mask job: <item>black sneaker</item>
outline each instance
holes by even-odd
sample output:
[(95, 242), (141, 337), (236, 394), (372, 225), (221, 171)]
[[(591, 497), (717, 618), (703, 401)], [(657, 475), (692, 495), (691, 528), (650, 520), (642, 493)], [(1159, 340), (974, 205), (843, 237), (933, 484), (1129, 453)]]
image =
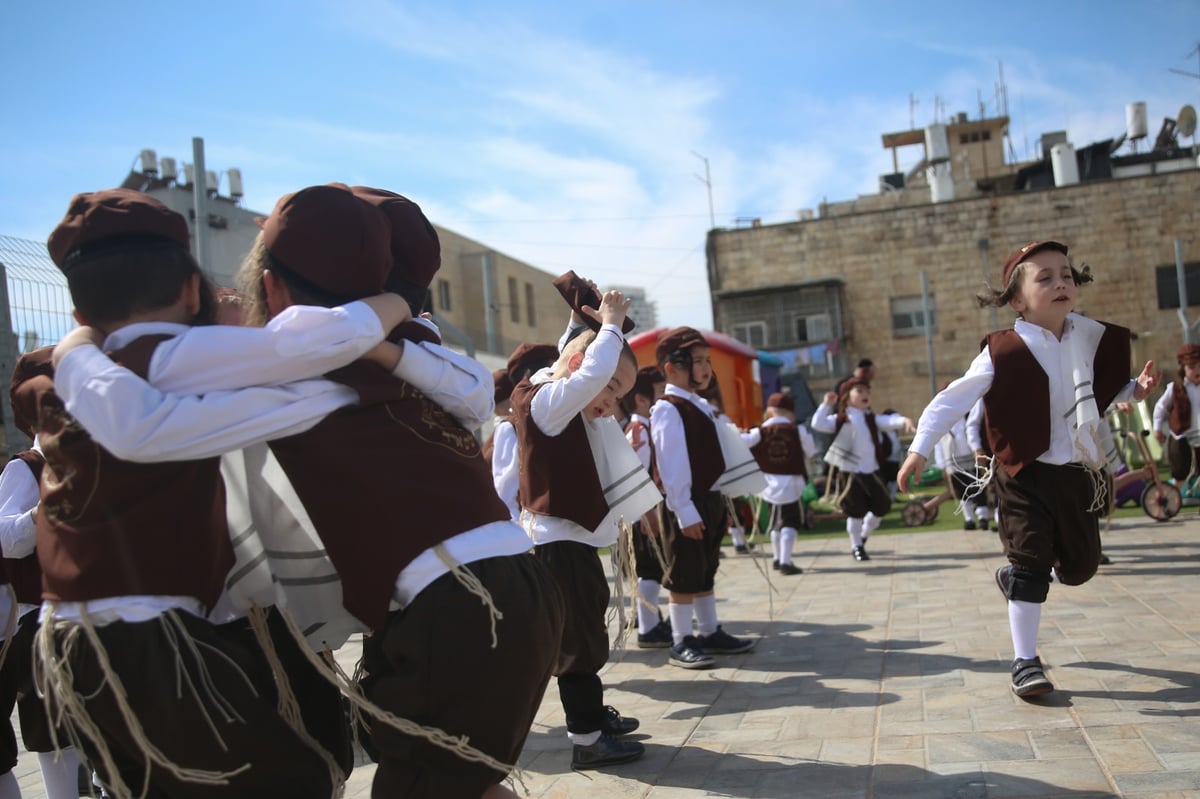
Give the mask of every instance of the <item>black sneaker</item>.
[(639, 648), (648, 649), (658, 649), (671, 647), (672, 641), (672, 636), (669, 623), (665, 621), (660, 621), (646, 633), (639, 633), (637, 637), (637, 644)]
[(573, 770), (587, 770), (630, 762), (643, 756), (645, 748), (642, 743), (634, 741), (622, 741), (603, 733), (596, 742), (588, 746), (578, 745), (573, 746), (571, 766)]
[(967, 531), (973, 531), (977, 529), (977, 525), (975, 521), (971, 520), (966, 520), (963, 524), (963, 529)]
[(747, 545), (735, 545), (734, 549), (737, 554), (748, 554), (749, 549)]
[(1110, 565), (1112, 561), (1107, 555), (1101, 553), (1099, 557), (1099, 565)]
[(1011, 588), (1014, 580), (1011, 565), (1005, 565), (996, 569), (995, 574), (995, 582), (1006, 599), (1009, 599)]
[(617, 737), (625, 735), (633, 732), (639, 728), (640, 724), (638, 719), (630, 717), (623, 717), (613, 706), (604, 706), (604, 718), (601, 728), (602, 735)]
[(802, 573), (802, 570), (798, 567), (791, 563), (786, 563), (778, 565), (778, 571), (784, 575), (793, 575)]
[(777, 560), (773, 560), (772, 563), (772, 569), (778, 571), (780, 570), (781, 566), (780, 562)]
[(853, 548), (852, 555), (856, 561), (867, 561), (871, 559), (866, 552), (863, 546)]
[(1014, 694), (1020, 697), (1027, 697), (1040, 695), (1054, 691), (1054, 686), (1045, 675), (1039, 656), (1032, 659), (1014, 659), (1011, 671), (1012, 678), (1011, 687)]
[(707, 636), (701, 635), (696, 638), (702, 651), (708, 654), (737, 654), (746, 652), (752, 649), (756, 642), (752, 639), (739, 639), (723, 631), (719, 625), (715, 632)]
[(698, 639), (693, 636), (685, 636), (681, 643), (672, 645), (669, 650), (668, 662), (672, 665), (687, 669), (703, 669), (712, 668), (715, 664), (714, 658), (706, 653), (700, 648)]

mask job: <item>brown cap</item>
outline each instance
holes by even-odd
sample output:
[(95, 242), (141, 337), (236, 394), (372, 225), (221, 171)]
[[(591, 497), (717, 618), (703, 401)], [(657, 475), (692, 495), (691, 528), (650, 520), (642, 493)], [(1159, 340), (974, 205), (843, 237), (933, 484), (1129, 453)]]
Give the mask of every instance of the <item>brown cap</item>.
[(514, 386), (529, 375), (556, 362), (560, 353), (555, 345), (545, 344), (521, 343), (513, 352), (507, 362), (507, 373)]
[(14, 426), (31, 438), (35, 437), (33, 427), (37, 417), (36, 402), (36, 392), (22, 390), (22, 386), (32, 379), (41, 376), (53, 379), (53, 370), (51, 359), (54, 346), (45, 346), (23, 354), (18, 357), (12, 376), (10, 387), (10, 397), (12, 405)]
[(391, 240), (392, 232), (387, 218), (380, 210), (355, 196), (347, 185), (335, 184), (312, 186), (282, 197), (262, 226), (262, 236), (274, 266), (325, 293), (339, 298), (356, 299), (380, 293), (392, 267)]
[(1052, 250), (1067, 254), (1068, 250), (1067, 245), (1054, 241), (1031, 241), (1012, 253), (1004, 264), (1002, 271), (1002, 288), (1007, 287), (1014, 271), (1020, 264), (1026, 261), (1036, 253), (1045, 250)]
[(416, 203), (401, 195), (382, 189), (354, 185), (350, 190), (355, 196), (376, 207), (387, 217), (391, 231), (392, 276), (421, 287), (428, 288), (441, 265), (440, 243), (437, 232)]
[(848, 396), (852, 389), (856, 387), (863, 387), (870, 391), (870, 386), (869, 382), (857, 377), (853, 377), (844, 381), (840, 386), (838, 394), (840, 400)]
[[(585, 325), (598, 333), (602, 326), (600, 322), (582, 312), (582, 306), (588, 306), (598, 311), (602, 298), (598, 292), (572, 270), (560, 276), (552, 282), (555, 287), (574, 311), (583, 319)], [(629, 334), (635, 327), (634, 321), (627, 316), (622, 322), (622, 334)]]
[(503, 369), (499, 369), (492, 372), (494, 384), (494, 402), (498, 406), (508, 400), (513, 390), (513, 383), (509, 378), (507, 370)]
[(119, 188), (75, 195), (70, 202), (66, 215), (49, 236), (47, 246), (51, 258), (62, 271), (67, 272), (90, 254), (122, 246), (177, 246), (187, 250), (190, 246), (187, 220), (150, 196), (131, 189)]
[(1187, 363), (1200, 361), (1200, 344), (1183, 344), (1177, 351), (1177, 360), (1181, 365)]
[(768, 396), (766, 403), (767, 408), (773, 407), (782, 409), (791, 412), (795, 412), (795, 399), (791, 394), (780, 392), (775, 392)]
[(696, 329), (684, 326), (667, 330), (658, 339), (655, 350), (656, 361), (659, 365), (663, 364), (672, 353), (695, 346), (710, 347), (708, 343)]

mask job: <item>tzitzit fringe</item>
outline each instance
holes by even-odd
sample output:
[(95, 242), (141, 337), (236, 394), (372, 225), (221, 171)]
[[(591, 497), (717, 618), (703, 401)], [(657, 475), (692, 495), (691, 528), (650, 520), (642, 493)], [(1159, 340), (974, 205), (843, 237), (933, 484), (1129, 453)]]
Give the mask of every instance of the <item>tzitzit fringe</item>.
[(503, 774), (509, 774), (527, 791), (518, 765), (505, 763), (470, 745), (468, 736), (453, 736), (439, 728), (422, 725), (384, 710), (365, 697), (360, 690), (352, 690), (342, 683), (338, 676), (344, 676), (340, 669), (336, 672), (315, 652), (306, 644), (304, 635), (287, 611), (280, 611), (287, 627), (297, 642), (302, 643), (301, 650), (322, 677), (339, 688), (343, 694), (361, 713), (387, 725), (402, 733), (425, 741), (453, 753), (464, 760), (481, 764)]
[(828, 504), (835, 509), (839, 508), (849, 493), (851, 486), (852, 473), (845, 472), (838, 468), (831, 466), (826, 481), (826, 490), (823, 499)]
[[(753, 514), (753, 521), (756, 531), (759, 526), (759, 519), (763, 504), (770, 505), (770, 511), (767, 526), (769, 540), (770, 532), (779, 529), (780, 535), (780, 543), (782, 547), (782, 529), (776, 527), (781, 521), (781, 513), (778, 507), (764, 501), (759, 503)], [(778, 589), (773, 584), (770, 574), (771, 570), (762, 565), (757, 557), (753, 559), (755, 567), (759, 570), (767, 584), (768, 604), (768, 618), (774, 618), (773, 598)]]
[(994, 470), (996, 466), (996, 460), (993, 454), (982, 464), (977, 466), (975, 473), (975, 479), (964, 488), (963, 495), (956, 506), (955, 514), (962, 512), (965, 518), (964, 507), (966, 503), (984, 495), (987, 487), (994, 477)]
[[(110, 782), (109, 787), (118, 799), (129, 799), (134, 795), (121, 777), (102, 733), (85, 708), (87, 698), (76, 693), (69, 657), (80, 636), (86, 637), (104, 677), (99, 690), (107, 684), (131, 737), (150, 765), (159, 767), (181, 781), (210, 786), (227, 786), (230, 778), (249, 769), (252, 765), (247, 763), (231, 771), (219, 772), (183, 767), (173, 762), (150, 741), (128, 702), (123, 684), (112, 668), (107, 652), (97, 636), (94, 624), (85, 612), (78, 621), (66, 623), (53, 619), (54, 604), (50, 602), (46, 619), (38, 633), (35, 662), (35, 680), (52, 720), (61, 720), (74, 730), (83, 733), (94, 743)], [(191, 650), (210, 698), (219, 700), (223, 714), (228, 718), (229, 704), (214, 693), (206, 668), (195, 646)], [(170, 623), (182, 626), (171, 611), (160, 617), (176, 649), (177, 662), (182, 655)], [(144, 797), (150, 789), (151, 768), (146, 768), (142, 786), (137, 796)], [(56, 654), (55, 627), (63, 628), (63, 656)], [(207, 716), (207, 710), (189, 679), (193, 695)], [(60, 714), (54, 713), (52, 702), (60, 703)], [(186, 675), (185, 669), (177, 668), (177, 676)], [(222, 748), (227, 748), (217, 736)]]
[[(662, 536), (667, 521), (665, 503), (660, 502), (655, 508), (646, 514), (645, 519), (654, 519), (657, 523), (657, 531), (646, 536), (649, 549), (657, 561), (661, 570), (665, 576), (667, 569), (667, 560), (663, 546)], [(643, 525), (647, 524), (643, 520)]]
[[(1107, 464), (1103, 462), (1096, 462), (1089, 449), (1083, 445), (1080, 441), (1076, 440), (1075, 445), (1076, 454), (1091, 480), (1092, 486), (1092, 499), (1086, 511), (1093, 513), (1105, 513), (1110, 503), (1109, 483), (1103, 470)], [(1097, 432), (1093, 426), (1085, 426), (1079, 431), (1081, 435), (1086, 434), (1094, 445), (1096, 452), (1103, 453), (1104, 448)], [(1100, 423), (1108, 423), (1102, 419)]]
[(277, 690), (277, 713), (297, 735), (326, 765), (331, 783), (331, 799), (339, 799), (344, 793), (344, 784), (347, 777), (328, 750), (310, 735), (303, 722), (301, 710), (288, 676), (279, 658), (277, 649), (272, 641), (267, 620), (269, 611), (260, 607), (252, 607), (246, 615), (260, 649), (267, 658)]
[(628, 633), (630, 617), (626, 615), (625, 600), (627, 594), (630, 599), (629, 611), (636, 620), (636, 602), (640, 601), (634, 559), (632, 526), (622, 517), (618, 521), (618, 538), (611, 551), (611, 561), (613, 569), (614, 601), (606, 613), (606, 625), (611, 624), (615, 614), (617, 625), (617, 633), (611, 646), (612, 651), (623, 650)]
[(443, 544), (439, 543), (433, 548), (435, 553), (441, 561), (460, 584), (470, 593), (480, 598), (483, 605), (488, 609), (492, 641), (491, 648), (495, 649), (498, 645), (497, 628), (497, 621), (504, 619), (503, 614), (495, 605), (490, 593), (473, 573), (462, 564), (455, 560), (445, 548)]
[(5, 589), (8, 595), (10, 605), (5, 627), (3, 644), (0, 647), (0, 668), (2, 668), (6, 658), (12, 639), (15, 634), (17, 629), (19, 609), (14, 587), (10, 583), (5, 585)]

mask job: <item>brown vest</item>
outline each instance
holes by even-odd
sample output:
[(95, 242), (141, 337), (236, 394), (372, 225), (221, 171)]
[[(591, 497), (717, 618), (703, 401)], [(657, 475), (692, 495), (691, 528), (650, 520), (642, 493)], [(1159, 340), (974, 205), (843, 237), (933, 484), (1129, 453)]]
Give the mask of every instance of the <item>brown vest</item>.
[(1192, 409), (1187, 390), (1182, 380), (1176, 380), (1171, 383), (1172, 399), (1172, 405), (1169, 415), (1169, 429), (1179, 437), (1192, 427)]
[[(126, 595), (163, 595), (196, 597), (209, 607), (216, 602), (234, 560), (225, 517), (225, 493), (217, 458), (144, 464), (121, 461), (97, 444), (66, 411), (49, 378), (36, 377), (39, 439), (46, 461), (41, 480), (41, 507), (37, 521), (37, 555), (43, 570), (43, 597), (50, 600), (83, 601)], [(169, 335), (140, 338), (125, 349), (108, 355), (145, 379), (150, 353)]]
[(514, 410), (513, 421), (517, 436), (520, 462), (520, 506), (533, 512), (569, 520), (589, 531), (595, 531), (608, 513), (608, 507), (587, 436), (582, 415), (578, 413), (558, 435), (550, 436), (539, 429), (531, 417), (531, 403), (538, 390), (551, 383), (532, 384), (527, 377), (515, 387), (510, 399)]
[[(1050, 447), (1049, 379), (1015, 329), (992, 332), (985, 339), (994, 367), (992, 386), (984, 396), (984, 426), (990, 448), (1007, 473), (1013, 477)], [(1093, 360), (1093, 389), (1098, 410), (1103, 413), (1128, 381), (1130, 354), (1130, 335), (1128, 329), (1103, 322), (1105, 326)]]
[(420, 391), (376, 365), (361, 360), (325, 376), (358, 392), (359, 404), (338, 410), (304, 433), (270, 442), (270, 447), (285, 472), (321, 538), (343, 584), (343, 607), (377, 632), (384, 628), (398, 575), (422, 552), (455, 536), (490, 523), (510, 519), (509, 511), (496, 494), (491, 473), (474, 435)]
[[(3, 558), (3, 567), (4, 581), (12, 585), (18, 602), (24, 604), (37, 604), (41, 603), (42, 575), (36, 552), (21, 558)], [(42, 455), (35, 450), (25, 450), (13, 456), (14, 460), (19, 459), (28, 466), (35, 480), (40, 482), (41, 474), (45, 461)]]
[[(725, 464), (721, 452), (715, 421), (689, 400), (667, 393), (661, 398), (674, 406), (682, 418), (692, 478), (691, 497), (696, 499), (711, 491), (725, 469)], [(655, 480), (660, 482), (656, 464)]]
[(808, 476), (803, 448), (799, 439), (797, 425), (793, 423), (760, 426), (761, 441), (750, 449), (762, 472), (770, 474)]

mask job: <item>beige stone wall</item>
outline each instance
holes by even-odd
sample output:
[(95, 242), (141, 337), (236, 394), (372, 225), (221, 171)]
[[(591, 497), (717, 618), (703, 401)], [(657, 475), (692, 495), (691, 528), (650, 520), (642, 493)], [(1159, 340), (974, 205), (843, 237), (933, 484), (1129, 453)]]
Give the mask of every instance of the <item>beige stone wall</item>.
[[(938, 318), (934, 349), (938, 385), (961, 374), (977, 352), (980, 340), (990, 329), (1011, 325), (1012, 312), (980, 310), (973, 300), (985, 277), (980, 239), (987, 239), (988, 278), (998, 283), (1000, 267), (1011, 251), (1030, 239), (1054, 238), (1070, 245), (1073, 262), (1090, 264), (1097, 281), (1083, 288), (1077, 310), (1093, 317), (1125, 325), (1138, 333), (1130, 376), (1151, 356), (1170, 371), (1183, 333), (1176, 309), (1158, 310), (1155, 267), (1174, 264), (1174, 238), (1182, 239), (1185, 261), (1200, 261), (1200, 218), (1195, 201), (1200, 194), (1200, 170), (1108, 181), (994, 197), (984, 197), (746, 229), (713, 231), (708, 245), (713, 292), (794, 284), (820, 278), (844, 277), (847, 325), (845, 346), (851, 363), (864, 356), (876, 361), (878, 373), (872, 405), (877, 409), (892, 406), (915, 417), (931, 396), (924, 338), (892, 336), (890, 299), (920, 294), (920, 271), (926, 271)], [(1191, 321), (1200, 319), (1200, 297), (1192, 297)], [(720, 328), (720, 301), (714, 301), (714, 318)]]

